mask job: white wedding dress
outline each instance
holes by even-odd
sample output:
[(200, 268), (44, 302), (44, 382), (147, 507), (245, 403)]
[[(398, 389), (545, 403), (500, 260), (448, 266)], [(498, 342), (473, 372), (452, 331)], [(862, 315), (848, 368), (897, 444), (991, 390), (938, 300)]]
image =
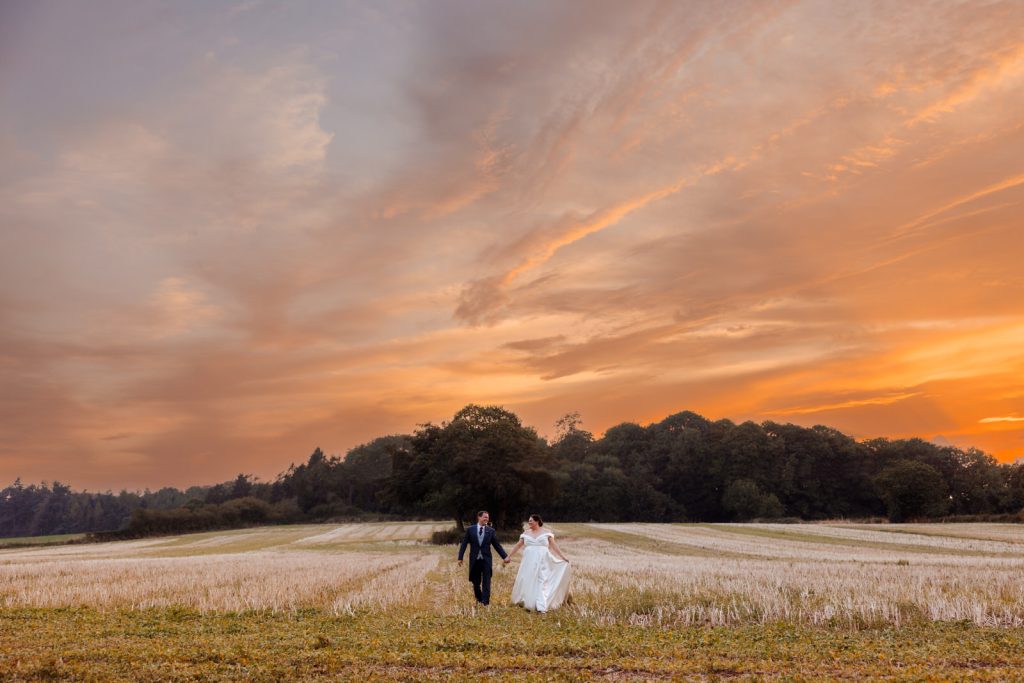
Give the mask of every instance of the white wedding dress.
[(536, 538), (526, 531), (521, 535), (524, 545), (522, 558), (512, 591), (512, 603), (533, 611), (544, 612), (559, 607), (568, 595), (570, 576), (570, 564), (555, 557), (549, 550), (549, 538), (553, 538), (553, 533), (544, 530)]

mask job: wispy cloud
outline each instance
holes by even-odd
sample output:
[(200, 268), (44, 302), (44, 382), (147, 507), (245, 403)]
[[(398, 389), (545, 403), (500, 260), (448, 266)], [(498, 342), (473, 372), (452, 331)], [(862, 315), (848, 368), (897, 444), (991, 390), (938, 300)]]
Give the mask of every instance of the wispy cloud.
[(904, 392), (895, 394), (849, 400), (833, 403), (826, 403), (819, 405), (808, 405), (776, 411), (772, 414), (786, 416), (834, 411), (865, 406), (888, 405), (919, 396), (921, 392)]
[(963, 82), (907, 119), (906, 124), (910, 126), (934, 120), (941, 115), (949, 113), (979, 97), (983, 94), (999, 87), (1024, 74), (1024, 45), (1016, 45), (1000, 52), (993, 56), (992, 60), (972, 70), (968, 70), (962, 78)]
[(937, 436), (1014, 459), (1023, 448), (1015, 416), (1023, 393), (1020, 226), (1024, 140), (1020, 3), (820, 4), (750, 1), (695, 6), (670, 3), (550, 4), (311, 5), (299, 11), (261, 1), (164, 13), (102, 1), (81, 8), (26, 4), (0, 30), (0, 477), (67, 480), (81, 486), (189, 484), (251, 471), (270, 478), (317, 445), (340, 452), (364, 440), (447, 417), (470, 400), (504, 403), (544, 432), (563, 413), (579, 409), (595, 432), (619, 421), (656, 419), (682, 408), (733, 419), (823, 421), (860, 436)]
[(952, 210), (998, 193), (1024, 185), (1024, 174), (1018, 174), (950, 201), (899, 227), (893, 233), (892, 238), (901, 238), (926, 228), (933, 222), (939, 219)]

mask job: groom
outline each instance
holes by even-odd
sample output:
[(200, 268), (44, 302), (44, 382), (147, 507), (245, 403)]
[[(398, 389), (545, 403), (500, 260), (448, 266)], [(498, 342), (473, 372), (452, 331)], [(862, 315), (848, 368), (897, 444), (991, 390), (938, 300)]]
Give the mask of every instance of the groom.
[(494, 529), (488, 526), (489, 516), (488, 511), (479, 511), (477, 515), (477, 524), (469, 527), (459, 549), (458, 560), (459, 567), (463, 565), (463, 557), (467, 547), (470, 546), (469, 571), (469, 579), (473, 584), (476, 600), (485, 606), (489, 604), (491, 578), (493, 573), (491, 548), (492, 544), (503, 559), (507, 558), (507, 554), (497, 540)]

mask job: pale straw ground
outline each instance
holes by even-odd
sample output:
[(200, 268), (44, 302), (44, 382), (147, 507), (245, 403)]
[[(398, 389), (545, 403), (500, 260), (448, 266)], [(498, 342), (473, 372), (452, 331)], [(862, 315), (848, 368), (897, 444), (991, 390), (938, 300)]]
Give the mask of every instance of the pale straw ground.
[[(601, 624), (626, 623), (639, 625), (696, 624), (724, 625), (781, 622), (857, 627), (927, 621), (967, 621), (986, 626), (1024, 626), (1024, 526), (987, 524), (933, 525), (863, 525), (831, 523), (790, 525), (549, 524), (573, 564), (572, 602), (562, 608), (567, 615)], [(442, 522), (286, 526), (180, 536), (129, 542), (0, 550), (0, 607), (94, 606), (102, 609), (180, 607), (211, 611), (269, 610), (273, 611), (320, 610), (330, 613), (461, 614), (476, 610), (464, 570), (455, 566), (455, 546), (439, 547), (425, 543), (432, 532), (449, 526)], [(517, 562), (508, 568), (498, 565), (494, 579), (494, 605), (507, 604)], [(510, 549), (516, 539), (505, 533), (505, 548)]]

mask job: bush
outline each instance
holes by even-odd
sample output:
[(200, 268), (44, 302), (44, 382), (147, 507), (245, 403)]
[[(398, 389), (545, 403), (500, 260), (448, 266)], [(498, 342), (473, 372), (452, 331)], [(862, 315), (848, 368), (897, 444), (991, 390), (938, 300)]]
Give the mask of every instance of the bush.
[(465, 532), (460, 531), (456, 526), (445, 530), (432, 532), (430, 543), (437, 545), (451, 545), (460, 543), (464, 536)]
[(1013, 513), (978, 514), (972, 515), (949, 515), (929, 520), (939, 523), (1024, 523), (1024, 510)]
[(319, 521), (359, 519), (366, 516), (366, 512), (359, 508), (340, 501), (334, 501), (320, 504), (309, 509), (306, 514), (306, 519), (310, 521)]
[(303, 514), (295, 498), (286, 498), (273, 503), (271, 508), (270, 517), (271, 521), (278, 523), (296, 523), (304, 520)]
[(244, 497), (230, 500), (219, 505), (216, 515), (219, 519), (216, 524), (230, 526), (259, 524), (267, 521), (271, 513), (271, 505), (265, 501), (250, 497)]
[(88, 535), (90, 541), (101, 541), (236, 528), (265, 524), (275, 519), (275, 508), (265, 501), (252, 497), (244, 497), (230, 500), (220, 504), (208, 504), (197, 501), (191, 501), (183, 507), (166, 510), (157, 510), (142, 508), (134, 510), (127, 526), (120, 530), (111, 532), (99, 532)]

